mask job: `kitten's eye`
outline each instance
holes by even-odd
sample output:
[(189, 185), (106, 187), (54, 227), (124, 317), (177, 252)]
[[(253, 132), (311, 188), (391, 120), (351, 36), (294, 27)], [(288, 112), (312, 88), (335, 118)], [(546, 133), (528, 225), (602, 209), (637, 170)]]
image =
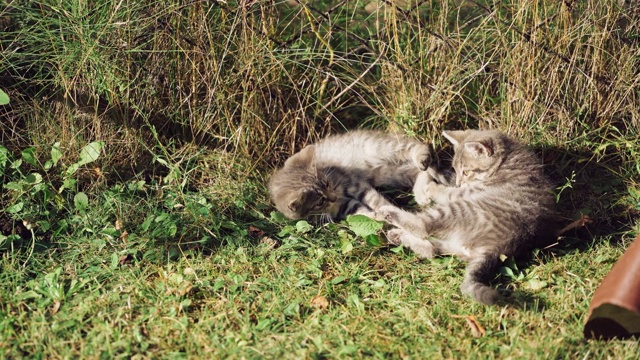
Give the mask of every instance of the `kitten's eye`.
[(463, 173), (464, 176), (467, 177), (473, 174), (473, 171), (469, 170), (464, 170)]

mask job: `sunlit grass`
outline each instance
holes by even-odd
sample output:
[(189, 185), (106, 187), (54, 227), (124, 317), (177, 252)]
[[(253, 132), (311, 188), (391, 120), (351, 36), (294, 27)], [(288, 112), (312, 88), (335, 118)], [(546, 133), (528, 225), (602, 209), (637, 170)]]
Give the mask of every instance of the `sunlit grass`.
[[(596, 287), (639, 230), (640, 186), (638, 38), (640, 17), (620, 1), (555, 2), (393, 1), (375, 4), (368, 2), (219, 1), (207, 2), (84, 2), (14, 1), (0, 9), (0, 88), (10, 96), (11, 104), (0, 106), (2, 152), (0, 174), (3, 185), (0, 215), (0, 356), (7, 358), (354, 358), (637, 358), (637, 341), (586, 342), (581, 335), (588, 304)], [(368, 244), (340, 223), (316, 229), (274, 216), (264, 185), (270, 172), (290, 154), (327, 133), (360, 126), (407, 132), (435, 146), (444, 162), (448, 155), (440, 136), (442, 129), (496, 127), (533, 146), (555, 183), (561, 216), (568, 221), (586, 214), (594, 221), (524, 262), (509, 263), (495, 282), (507, 298), (507, 305), (485, 308), (459, 293), (465, 263), (449, 256), (424, 262), (406, 251)], [(99, 157), (69, 174), (85, 145), (104, 140)], [(474, 316), (485, 336), (476, 337), (467, 317)]]

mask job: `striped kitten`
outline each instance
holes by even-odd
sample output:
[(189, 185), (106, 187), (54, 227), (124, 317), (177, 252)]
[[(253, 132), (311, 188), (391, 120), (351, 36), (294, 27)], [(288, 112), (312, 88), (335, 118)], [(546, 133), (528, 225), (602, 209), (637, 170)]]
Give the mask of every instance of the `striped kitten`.
[(455, 171), (455, 180), (448, 181), (446, 176), (440, 176), (429, 169), (419, 175), (414, 188), (416, 202), (427, 207), (419, 213), (410, 213), (393, 206), (383, 206), (376, 216), (397, 227), (389, 231), (387, 235), (390, 242), (408, 247), (421, 257), (428, 258), (441, 254), (454, 254), (468, 262), (461, 290), (481, 303), (490, 305), (496, 303), (500, 297), (498, 291), (488, 285), (500, 263), (500, 255), (513, 256), (522, 255), (533, 248), (542, 245), (541, 241), (549, 239), (555, 221), (553, 217), (555, 204), (551, 184), (544, 176), (541, 163), (530, 150), (498, 131), (467, 130), (463, 131), (446, 131), (442, 134), (454, 145), (453, 167)]
[(329, 136), (313, 145), (309, 145), (288, 159), (282, 168), (272, 175), (268, 187), (273, 201), (277, 209), (290, 219), (308, 219), (321, 222), (341, 219), (350, 214), (362, 214), (373, 217), (376, 209), (383, 205), (392, 205), (373, 187), (386, 186), (411, 189), (419, 173), (427, 168), (431, 161), (431, 154), (428, 146), (414, 139), (401, 135), (369, 130), (358, 130), (338, 135)]

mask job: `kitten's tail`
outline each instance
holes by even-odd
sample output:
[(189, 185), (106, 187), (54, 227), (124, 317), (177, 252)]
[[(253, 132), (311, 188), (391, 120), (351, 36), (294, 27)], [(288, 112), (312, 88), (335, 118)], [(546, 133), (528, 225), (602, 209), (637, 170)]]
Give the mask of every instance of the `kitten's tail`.
[(497, 303), (501, 297), (498, 291), (492, 287), (488, 286), (488, 282), (492, 279), (500, 262), (499, 255), (495, 254), (483, 254), (473, 258), (468, 262), (464, 279), (461, 288), (462, 293), (470, 296), (475, 300), (486, 305), (493, 305)]

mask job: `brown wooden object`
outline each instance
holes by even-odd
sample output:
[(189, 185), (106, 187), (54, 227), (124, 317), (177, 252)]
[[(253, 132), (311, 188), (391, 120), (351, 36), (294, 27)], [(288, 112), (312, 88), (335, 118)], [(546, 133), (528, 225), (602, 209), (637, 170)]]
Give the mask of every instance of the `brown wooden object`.
[(589, 306), (588, 318), (584, 328), (584, 337), (589, 338), (600, 339), (627, 338), (635, 336), (640, 339), (640, 236), (638, 236), (616, 263), (598, 287)]

